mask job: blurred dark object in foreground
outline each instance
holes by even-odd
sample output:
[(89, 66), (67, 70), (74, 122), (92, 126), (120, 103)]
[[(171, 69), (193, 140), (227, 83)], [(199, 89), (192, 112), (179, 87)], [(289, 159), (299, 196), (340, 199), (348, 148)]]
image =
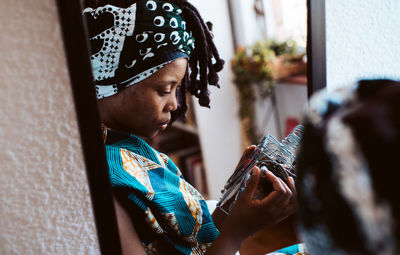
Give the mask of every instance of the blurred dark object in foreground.
[(398, 181), (396, 177), (400, 167), (394, 160), (398, 157), (400, 145), (400, 83), (389, 80), (363, 80), (356, 85), (329, 92), (323, 91), (312, 97), (309, 108), (303, 123), (305, 127), (303, 141), (298, 157), (298, 177), (297, 181), (299, 209), (302, 237), (310, 254), (400, 254), (400, 226), (398, 222), (400, 215), (400, 205), (398, 195)]

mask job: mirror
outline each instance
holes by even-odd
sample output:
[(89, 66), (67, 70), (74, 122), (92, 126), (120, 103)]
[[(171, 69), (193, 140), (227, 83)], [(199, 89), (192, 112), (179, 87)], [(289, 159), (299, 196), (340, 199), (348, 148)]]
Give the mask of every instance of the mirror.
[[(197, 100), (191, 101), (192, 106), (185, 121), (177, 122), (166, 130), (163, 136), (157, 136), (147, 141), (157, 149), (169, 155), (181, 169), (183, 175), (208, 199), (218, 199), (220, 190), (234, 168), (247, 142), (242, 133), (242, 123), (237, 116), (239, 108), (237, 101), (237, 93), (232, 82), (233, 74), (229, 67), (240, 38), (244, 38), (238, 29), (242, 16), (237, 14), (243, 4), (251, 4), (242, 10), (251, 10), (258, 30), (266, 29), (266, 34), (271, 31), (268, 12), (274, 10), (277, 1), (242, 1), (241, 5), (235, 5), (240, 1), (207, 1), (193, 0), (192, 2), (204, 16), (204, 20), (213, 20), (215, 41), (222, 57), (226, 60), (226, 65), (220, 76), (221, 89), (211, 88), (211, 110), (198, 107)], [(82, 18), (82, 8), (79, 1), (58, 1), (61, 20), (78, 115), (92, 197), (102, 254), (119, 254), (120, 250), (109, 180), (105, 178), (108, 174), (99, 117), (96, 107), (95, 87), (86, 84), (93, 84), (86, 33), (88, 29), (82, 26), (85, 22)], [(299, 105), (295, 104), (288, 107), (290, 102), (297, 102), (298, 97), (302, 99), (302, 105), (306, 103), (307, 96), (318, 87), (313, 84), (313, 80), (324, 81), (323, 72), (316, 73), (314, 63), (318, 60), (318, 69), (324, 68), (323, 47), (313, 48), (317, 40), (319, 43), (325, 28), (320, 26), (323, 19), (323, 5), (314, 1), (303, 2), (301, 9), (304, 13), (308, 5), (308, 72), (308, 81), (303, 77), (277, 79), (276, 89), (268, 100), (258, 100), (257, 104), (261, 110), (258, 117), (259, 127), (265, 127), (259, 131), (264, 134), (276, 132), (276, 138), (282, 138), (298, 116)], [(283, 9), (290, 15), (291, 8), (285, 5)], [(304, 30), (299, 36), (304, 42)], [(210, 160), (218, 155), (220, 160)], [(275, 19), (280, 25), (287, 23), (279, 23), (279, 17)], [(319, 21), (309, 17), (320, 17)], [(275, 26), (276, 31), (282, 28)], [(303, 21), (306, 14), (302, 13)], [(314, 34), (314, 28), (319, 31)], [(216, 7), (211, 10), (210, 5)]]

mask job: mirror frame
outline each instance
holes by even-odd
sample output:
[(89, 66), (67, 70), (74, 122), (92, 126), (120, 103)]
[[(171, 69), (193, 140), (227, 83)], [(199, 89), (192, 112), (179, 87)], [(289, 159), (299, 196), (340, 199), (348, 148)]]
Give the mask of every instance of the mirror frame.
[(327, 80), (326, 79), (326, 35), (325, 12), (325, 0), (307, 0), (307, 70), (307, 92), (309, 97), (315, 92), (326, 87)]
[(120, 255), (122, 254), (117, 224), (108, 172), (102, 133), (100, 127), (100, 122), (97, 107), (97, 102), (94, 83), (89, 55), (89, 45), (86, 34), (86, 25), (82, 15), (82, 8), (79, 0), (57, 0), (57, 5), (61, 27), (70, 79), (80, 134), (82, 147), (93, 210), (96, 227), (99, 246), (102, 255)]
[[(67, 1), (57, 0), (57, 4), (64, 44), (65, 51), (79, 128), (80, 132), (84, 158), (98, 238), (101, 254), (106, 255), (118, 255), (122, 254), (116, 216), (114, 208), (102, 135), (97, 107), (97, 100), (95, 96), (95, 89), (89, 56), (89, 45), (86, 36), (86, 25), (82, 15), (82, 8), (80, 0), (71, 0)], [(308, 82), (307, 89), (309, 97), (316, 91), (326, 87), (326, 48), (325, 25), (325, 0), (307, 0), (307, 59), (307, 76)], [(228, 0), (228, 7), (231, 1)]]

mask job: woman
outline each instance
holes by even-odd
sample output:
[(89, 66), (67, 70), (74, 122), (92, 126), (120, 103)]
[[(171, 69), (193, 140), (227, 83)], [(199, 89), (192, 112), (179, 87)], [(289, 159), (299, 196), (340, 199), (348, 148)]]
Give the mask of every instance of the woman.
[[(223, 63), (212, 41), (212, 35), (209, 30), (210, 24), (205, 24), (194, 7), (186, 1), (176, 0), (167, 1), (153, 0), (140, 0), (138, 1), (119, 1), (110, 5), (101, 1), (87, 2), (84, 14), (88, 22), (90, 40), (92, 49), (91, 58), (97, 93), (100, 118), (105, 127), (105, 139), (107, 158), (114, 195), (116, 199), (116, 209), (124, 254), (234, 254), (239, 248), (245, 238), (263, 227), (275, 224), (294, 212), (293, 194), (295, 189), (293, 179), (288, 179), (287, 184), (271, 173), (267, 173), (266, 178), (272, 182), (274, 190), (270, 195), (262, 200), (253, 199), (260, 176), (259, 168), (253, 168), (253, 174), (246, 189), (239, 197), (228, 216), (223, 215), (218, 209), (211, 217), (206, 204), (200, 193), (184, 180), (179, 170), (167, 156), (156, 151), (140, 138), (152, 138), (187, 111), (185, 96), (187, 91), (198, 98), (200, 105), (208, 107), (210, 102), (208, 84), (219, 86), (217, 73), (222, 69)], [(244, 157), (256, 148), (252, 146), (244, 152)]]

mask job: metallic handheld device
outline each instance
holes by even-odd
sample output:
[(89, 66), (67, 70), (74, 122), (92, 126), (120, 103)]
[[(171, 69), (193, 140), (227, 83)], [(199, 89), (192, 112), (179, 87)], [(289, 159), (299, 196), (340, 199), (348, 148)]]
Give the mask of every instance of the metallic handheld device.
[[(232, 206), (236, 201), (238, 196), (245, 188), (250, 175), (251, 170), (256, 164), (263, 171), (269, 170), (277, 176), (284, 180), (290, 177), (296, 178), (295, 164), (296, 156), (296, 149), (302, 139), (304, 126), (298, 124), (287, 137), (280, 142), (276, 140), (273, 136), (269, 134), (264, 137), (250, 156), (236, 168), (233, 175), (229, 178), (222, 191), (222, 196), (217, 205), (221, 210), (228, 214)], [(234, 199), (231, 204), (227, 212), (223, 207), (227, 201), (233, 198)]]

